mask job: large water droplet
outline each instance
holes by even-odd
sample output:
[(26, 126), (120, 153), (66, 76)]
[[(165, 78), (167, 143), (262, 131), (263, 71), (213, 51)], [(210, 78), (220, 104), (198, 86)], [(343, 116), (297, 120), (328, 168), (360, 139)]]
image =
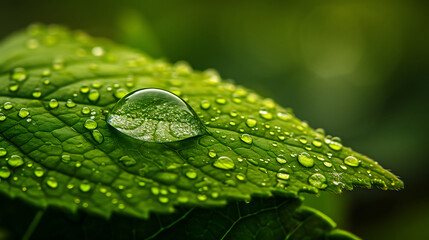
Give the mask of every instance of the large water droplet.
[(12, 155), (8, 161), (8, 164), (13, 167), (18, 167), (24, 164), (24, 161), (21, 156), (17, 155)]
[(82, 192), (86, 192), (90, 191), (91, 187), (90, 183), (86, 180), (83, 180), (81, 184), (80, 183), (79, 188)]
[(312, 157), (306, 152), (301, 153), (298, 157), (298, 161), (302, 166), (306, 167), (310, 168), (308, 167), (313, 167), (314, 165), (314, 161)]
[(42, 177), (44, 175), (44, 171), (42, 167), (36, 167), (34, 171), (34, 175), (37, 177)]
[(357, 157), (351, 156), (349, 156), (345, 158), (344, 161), (345, 164), (350, 166), (355, 167), (359, 166), (360, 162), (359, 159), (355, 158)]
[(0, 113), (0, 122), (2, 122), (6, 120), (7, 119), (6, 115), (5, 115), (2, 113)]
[(3, 106), (5, 110), (9, 110), (13, 108), (13, 104), (10, 102), (5, 102)]
[(316, 174), (312, 174), (308, 179), (308, 182), (313, 186), (320, 189), (323, 189), (327, 187), (326, 181), (327, 181), (325, 176), (319, 173), (314, 173)]
[(217, 159), (217, 160), (213, 162), (213, 166), (220, 169), (229, 170), (234, 169), (235, 165), (232, 159), (228, 157), (224, 156), (222, 156)]
[(18, 113), (18, 115), (20, 118), (24, 118), (28, 116), (30, 113), (28, 110), (29, 109), (23, 108), (21, 108)]
[(121, 132), (133, 138), (149, 142), (170, 142), (177, 141), (203, 134), (203, 127), (192, 108), (185, 103), (182, 99), (171, 93), (160, 89), (142, 89), (130, 93), (119, 101), (115, 106), (107, 118), (107, 122)]

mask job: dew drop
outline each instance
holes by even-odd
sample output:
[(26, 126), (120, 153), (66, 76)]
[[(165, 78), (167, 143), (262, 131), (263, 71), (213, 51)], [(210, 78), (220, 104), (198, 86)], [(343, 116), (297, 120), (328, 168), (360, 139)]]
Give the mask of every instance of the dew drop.
[(42, 94), (41, 90), (39, 88), (35, 88), (32, 93), (32, 96), (35, 98), (40, 98)]
[(316, 138), (316, 139), (313, 140), (312, 143), (315, 147), (321, 147), (322, 145), (322, 141), (321, 140)]
[(90, 90), (89, 86), (83, 85), (85, 86), (81, 86), (80, 88), (80, 92), (83, 94), (85, 94), (89, 92)]
[(298, 162), (303, 166), (309, 168), (314, 166), (314, 161), (312, 157), (306, 152), (301, 153), (298, 157)]
[(68, 108), (72, 108), (76, 106), (76, 102), (75, 104), (71, 99), (68, 99), (66, 103), (66, 105)]
[(351, 156), (349, 156), (345, 158), (344, 161), (345, 164), (350, 166), (355, 167), (359, 166), (360, 162), (359, 159), (355, 158), (357, 157)]
[(44, 174), (45, 173), (42, 167), (36, 167), (34, 171), (34, 175), (37, 177), (42, 177)]
[(261, 110), (260, 108), (259, 115), (263, 118), (269, 120), (273, 118), (273, 117), (272, 113), (268, 112), (269, 111), (264, 108), (262, 108)]
[(5, 167), (7, 166), (4, 166), (0, 167), (0, 178), (6, 179), (10, 177), (11, 173), (9, 169), (10, 168)]
[(265, 107), (271, 109), (275, 108), (275, 104), (273, 100), (274, 99), (268, 98), (264, 99), (263, 98), (262, 105)]
[(291, 118), (290, 114), (289, 114), (285, 112), (279, 112), (278, 111), (277, 116), (280, 120), (286, 121), (291, 119)]
[(252, 144), (253, 140), (251, 136), (248, 134), (242, 134), (240, 137), (240, 139), (244, 142), (248, 144)]
[(326, 144), (328, 144), (329, 148), (331, 148), (333, 150), (338, 151), (342, 149), (342, 144), (339, 142), (333, 141), (329, 139), (325, 139)]
[(79, 189), (83, 192), (87, 192), (91, 190), (91, 186), (89, 182), (87, 180), (83, 180), (81, 184), (79, 185)]
[(197, 199), (201, 201), (206, 201), (207, 199), (207, 195), (202, 194), (198, 194), (200, 195), (197, 195)]
[(53, 177), (48, 177), (46, 181), (47, 186), (51, 188), (56, 189), (58, 187), (58, 183), (56, 179)]
[(281, 164), (285, 164), (287, 162), (286, 159), (282, 158), (284, 157), (278, 156), (280, 157), (276, 157), (277, 162)]
[(15, 92), (19, 90), (19, 84), (17, 82), (13, 81), (11, 83), (10, 81), (9, 87), (9, 91), (11, 92)]
[(120, 99), (124, 97), (128, 94), (128, 91), (126, 89), (120, 88), (116, 90), (114, 94), (114, 96), (118, 99)]
[(325, 176), (319, 173), (314, 173), (308, 178), (308, 182), (313, 186), (320, 189), (323, 189), (327, 187), (326, 181), (327, 181)]
[(107, 117), (107, 123), (121, 132), (133, 138), (149, 142), (171, 142), (178, 141), (203, 134), (203, 127), (192, 108), (185, 103), (182, 99), (171, 93), (160, 89), (142, 89), (130, 93), (121, 99), (114, 107)]
[(58, 101), (55, 99), (51, 99), (49, 103), (48, 104), (51, 109), (54, 109), (58, 107), (59, 105)]
[(25, 117), (29, 116), (30, 112), (29, 113), (28, 109), (24, 108), (21, 108), (18, 113), (18, 116), (21, 118), (27, 118)]
[(290, 177), (290, 175), (286, 173), (280, 172), (276, 174), (277, 178), (284, 180), (288, 180)]
[(245, 179), (245, 175), (242, 173), (238, 173), (236, 176), (237, 179), (241, 181), (244, 181)]
[(186, 177), (190, 179), (194, 179), (197, 178), (197, 172), (194, 170), (190, 170), (185, 173)]
[(332, 167), (332, 163), (328, 162), (323, 162), (324, 166), (329, 167), (329, 168)]
[(211, 105), (211, 104), (209, 100), (202, 100), (200, 104), (200, 108), (204, 110), (206, 110), (210, 109)]
[(5, 115), (2, 113), (0, 113), (0, 122), (2, 122), (6, 120), (7, 119), (6, 115)]
[(226, 104), (227, 100), (226, 102), (226, 99), (223, 97), (220, 96), (216, 98), (215, 101), (217, 103), (222, 105)]
[(95, 120), (91, 119), (87, 119), (84, 124), (84, 127), (89, 130), (93, 130), (97, 128), (98, 126), (97, 122)]
[(88, 97), (89, 101), (94, 102), (98, 101), (100, 97), (100, 95), (99, 91), (95, 89), (91, 89), (88, 95)]
[(1, 147), (0, 150), (0, 157), (6, 156), (7, 154), (7, 150), (6, 149)]
[(257, 122), (255, 119), (248, 118), (246, 121), (246, 125), (250, 128), (252, 128), (256, 126)]
[(81, 110), (82, 114), (87, 115), (90, 113), (90, 109), (87, 107), (83, 107)]
[(23, 165), (24, 163), (24, 161), (22, 157), (18, 155), (12, 155), (8, 161), (8, 164), (12, 167), (18, 167)]
[(226, 156), (221, 156), (213, 162), (213, 166), (220, 169), (226, 170), (230, 170), (235, 168), (235, 165), (232, 159)]
[(97, 47), (93, 47), (91, 51), (91, 53), (95, 56), (103, 56), (105, 52), (103, 48), (99, 46), (95, 46)]
[(301, 142), (303, 144), (307, 144), (308, 141), (307, 140), (305, 137), (301, 137), (298, 139), (300, 143)]
[(10, 79), (16, 81), (21, 82), (27, 79), (28, 77), (28, 71), (23, 68), (15, 68), (12, 72), (10, 76)]
[(5, 110), (9, 110), (13, 108), (13, 104), (10, 102), (5, 102), (3, 106)]

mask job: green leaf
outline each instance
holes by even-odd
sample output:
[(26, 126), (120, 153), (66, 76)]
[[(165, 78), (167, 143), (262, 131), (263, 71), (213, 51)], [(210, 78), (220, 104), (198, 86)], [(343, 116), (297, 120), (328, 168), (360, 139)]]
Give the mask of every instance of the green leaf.
[[(252, 91), (228, 81), (223, 81), (214, 70), (201, 72), (193, 70), (186, 64), (181, 62), (172, 65), (162, 60), (155, 60), (143, 54), (101, 39), (94, 39), (79, 31), (70, 31), (61, 27), (33, 25), (25, 32), (18, 33), (5, 40), (0, 46), (0, 102), (2, 106), (0, 118), (0, 192), (13, 198), (20, 198), (39, 207), (56, 206), (71, 212), (81, 209), (107, 217), (116, 212), (147, 219), (149, 213), (172, 213), (175, 206), (222, 206), (229, 200), (250, 200), (251, 196), (297, 196), (301, 192), (318, 193), (319, 188), (339, 193), (343, 189), (352, 190), (354, 185), (366, 187), (373, 185), (386, 189), (402, 189), (403, 183), (372, 160), (343, 146), (338, 138), (329, 137), (321, 130), (314, 130), (294, 116), (291, 110), (283, 108), (269, 98), (263, 98)], [(205, 127), (205, 134), (169, 143), (147, 142), (129, 137), (106, 123), (106, 117), (117, 101), (127, 93), (144, 88), (155, 88), (167, 90), (181, 97), (195, 112)], [(305, 216), (309, 211), (301, 211)]]
[[(26, 207), (16, 205), (16, 202), (1, 201), (0, 210), (5, 218), (0, 219), (0, 226), (5, 226), (16, 235), (10, 238), (19, 239), (24, 233), (28, 233), (32, 226), (37, 226), (32, 235), (32, 239), (46, 239), (47, 237), (59, 239), (187, 239), (204, 239), (208, 240), (231, 239), (290, 239), (344, 239), (357, 240), (356, 236), (338, 229), (333, 221), (323, 214), (315, 210), (301, 205), (301, 200), (294, 198), (255, 198), (249, 203), (233, 201), (224, 207), (218, 208), (189, 208), (179, 207), (175, 213), (166, 215), (158, 214), (151, 215), (149, 219), (136, 219), (125, 216), (113, 215), (109, 221), (98, 217), (84, 214), (70, 215), (52, 209), (42, 212)], [(2, 222), (7, 216), (19, 214), (20, 218), (19, 224), (10, 220)], [(17, 206), (12, 210), (11, 205)]]

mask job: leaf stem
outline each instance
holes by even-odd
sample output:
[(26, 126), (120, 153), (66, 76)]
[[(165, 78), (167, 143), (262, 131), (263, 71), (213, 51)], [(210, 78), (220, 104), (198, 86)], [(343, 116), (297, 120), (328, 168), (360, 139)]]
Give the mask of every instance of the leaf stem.
[(33, 233), (36, 228), (37, 227), (45, 212), (44, 210), (39, 210), (36, 214), (26, 231), (22, 238), (22, 240), (29, 240)]

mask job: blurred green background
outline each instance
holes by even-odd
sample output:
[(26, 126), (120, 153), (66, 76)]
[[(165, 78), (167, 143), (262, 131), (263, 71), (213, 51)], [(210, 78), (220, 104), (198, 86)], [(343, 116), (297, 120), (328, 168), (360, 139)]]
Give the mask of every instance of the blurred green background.
[(327, 213), (342, 227), (366, 239), (429, 239), (429, 196), (426, 184), (429, 180), (429, 155), (425, 150), (428, 141), (429, 127), (425, 127), (429, 121), (429, 6), (428, 1), (399, 1), (395, 0), (367, 1), (264, 1), (238, 0), (198, 1), (194, 0), (178, 1), (105, 0), (101, 1), (76, 0), (72, 1), (18, 1), (0, 1), (0, 38), (36, 22), (62, 24), (74, 29), (82, 29), (95, 36), (105, 37), (144, 51), (155, 57), (165, 58), (171, 61), (186, 60), (196, 69), (216, 68), (224, 78), (232, 78), (239, 84), (255, 90), (266, 97), (271, 97), (284, 106), (293, 108), (299, 118), (308, 121), (313, 128), (322, 127), (330, 134), (341, 137), (344, 144), (377, 160), (383, 166), (401, 177), (405, 183), (405, 190), (399, 192), (359, 189), (338, 196), (323, 192), (319, 198), (308, 196), (306, 203)]

